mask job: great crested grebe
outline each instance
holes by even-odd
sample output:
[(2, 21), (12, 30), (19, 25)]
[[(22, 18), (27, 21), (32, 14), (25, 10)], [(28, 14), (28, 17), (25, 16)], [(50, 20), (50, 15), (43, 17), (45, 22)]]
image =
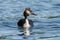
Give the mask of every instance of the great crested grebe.
[(23, 28), (24, 32), (25, 37), (26, 36), (30, 35), (30, 32), (29, 27), (30, 29), (33, 25), (33, 21), (29, 19), (28, 18), (28, 17), (30, 14), (37, 15), (31, 12), (33, 11), (29, 8), (26, 8), (24, 11), (23, 16), (24, 14), (24, 19), (20, 19), (17, 24), (19, 28), (20, 27)]

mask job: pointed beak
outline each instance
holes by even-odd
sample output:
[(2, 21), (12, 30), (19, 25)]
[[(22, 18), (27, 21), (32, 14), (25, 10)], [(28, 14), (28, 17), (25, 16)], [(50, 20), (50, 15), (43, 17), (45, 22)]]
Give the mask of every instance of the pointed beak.
[(36, 16), (38, 14), (32, 13), (31, 14)]

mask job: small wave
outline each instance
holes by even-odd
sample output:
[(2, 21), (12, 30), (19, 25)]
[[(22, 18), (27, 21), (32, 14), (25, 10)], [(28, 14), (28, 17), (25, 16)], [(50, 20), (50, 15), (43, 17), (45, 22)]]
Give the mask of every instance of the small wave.
[(40, 39), (52, 38), (60, 37), (60, 36), (52, 36), (48, 37), (40, 37)]
[(54, 6), (60, 6), (60, 4), (54, 4)]
[(0, 36), (0, 39), (6, 39), (6, 36)]
[(10, 36), (16, 36), (14, 35), (2, 35), (1, 37), (0, 35), (0, 39), (5, 39)]
[(54, 16), (44, 17), (45, 18), (60, 18), (60, 14), (59, 16)]

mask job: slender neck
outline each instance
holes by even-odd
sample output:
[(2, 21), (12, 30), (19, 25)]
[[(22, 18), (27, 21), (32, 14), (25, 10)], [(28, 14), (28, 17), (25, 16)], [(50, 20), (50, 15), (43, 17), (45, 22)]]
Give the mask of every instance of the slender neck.
[(27, 19), (27, 16), (25, 16), (25, 19)]

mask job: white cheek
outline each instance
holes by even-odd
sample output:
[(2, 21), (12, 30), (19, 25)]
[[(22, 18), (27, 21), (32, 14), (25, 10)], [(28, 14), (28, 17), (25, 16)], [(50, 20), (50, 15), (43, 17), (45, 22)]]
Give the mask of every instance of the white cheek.
[(27, 10), (26, 12), (29, 14), (31, 14), (30, 11)]

